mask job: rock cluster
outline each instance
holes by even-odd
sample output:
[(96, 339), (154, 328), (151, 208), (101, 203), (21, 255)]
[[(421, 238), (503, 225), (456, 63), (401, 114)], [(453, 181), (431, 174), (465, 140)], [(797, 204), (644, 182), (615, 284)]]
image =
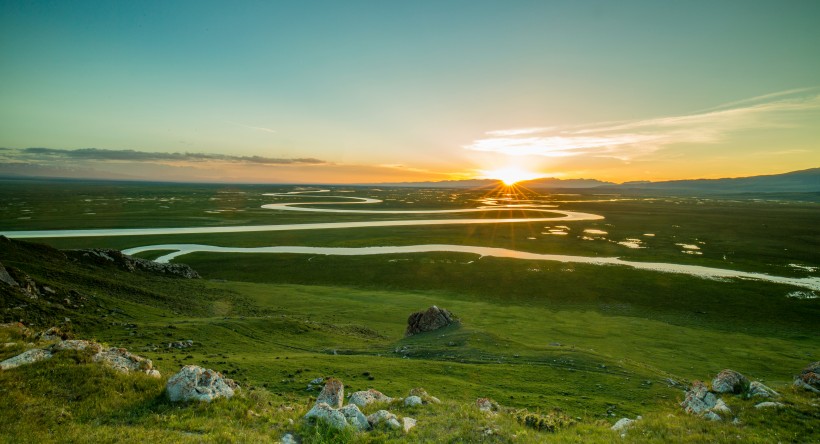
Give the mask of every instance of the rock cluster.
[(79, 250), (66, 250), (64, 251), (68, 257), (81, 260), (85, 262), (94, 262), (104, 264), (112, 264), (126, 271), (133, 272), (137, 270), (170, 275), (192, 279), (200, 277), (197, 272), (185, 264), (171, 263), (164, 264), (144, 259), (131, 257), (117, 250), (111, 249), (81, 249)]
[(745, 376), (733, 370), (727, 369), (723, 369), (712, 381), (712, 390), (717, 393), (726, 393), (739, 394), (744, 392), (749, 388), (750, 382)]
[(794, 382), (794, 386), (820, 394), (820, 361), (818, 361), (810, 364), (802, 370), (801, 374), (795, 377)]
[(233, 380), (223, 377), (219, 372), (194, 365), (186, 365), (177, 373), (170, 378), (166, 385), (166, 392), (169, 399), (174, 402), (181, 401), (204, 401), (209, 402), (214, 399), (222, 397), (227, 398), (231, 398), (239, 387)]
[[(326, 381), (325, 385), (318, 396), (314, 405), (305, 415), (305, 419), (311, 421), (322, 421), (333, 428), (340, 429), (350, 426), (359, 431), (365, 431), (376, 427), (385, 426), (396, 430), (401, 429), (407, 434), (416, 424), (416, 420), (408, 417), (400, 418), (387, 410), (381, 409), (366, 417), (359, 408), (375, 403), (388, 403), (395, 400), (374, 389), (355, 392), (349, 398), (349, 403), (344, 406), (344, 387), (341, 381), (332, 377)], [(424, 389), (415, 389), (407, 399), (415, 398), (410, 404), (415, 405), (425, 404), (422, 394), (429, 398), (437, 399), (428, 395)]]
[(155, 377), (160, 377), (160, 373), (154, 369), (151, 360), (131, 353), (123, 348), (105, 347), (96, 342), (83, 340), (63, 340), (45, 348), (36, 348), (0, 362), (0, 369), (6, 370), (48, 359), (60, 352), (68, 350), (86, 351), (92, 354), (92, 362), (99, 362), (123, 373), (138, 372)]
[(433, 331), (459, 322), (447, 309), (441, 309), (436, 306), (432, 306), (426, 310), (413, 313), (408, 318), (405, 336), (411, 336), (420, 333)]
[(712, 381), (712, 390), (708, 388), (706, 384), (700, 381), (694, 381), (690, 389), (686, 391), (684, 401), (680, 404), (686, 412), (698, 415), (708, 419), (717, 421), (732, 415), (732, 411), (724, 401), (716, 396), (716, 394), (730, 394), (741, 395), (747, 398), (755, 397), (770, 398), (776, 398), (780, 396), (777, 392), (758, 381), (750, 382), (748, 378), (738, 372), (728, 369), (723, 369)]

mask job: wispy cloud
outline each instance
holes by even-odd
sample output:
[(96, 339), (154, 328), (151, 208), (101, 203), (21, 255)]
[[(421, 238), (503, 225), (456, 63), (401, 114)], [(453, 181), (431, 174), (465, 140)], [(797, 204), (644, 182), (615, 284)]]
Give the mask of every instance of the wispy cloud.
[(190, 153), (174, 153), (152, 152), (132, 150), (114, 150), (93, 148), (71, 149), (60, 149), (33, 147), (17, 150), (18, 157), (28, 160), (45, 160), (66, 159), (92, 161), (168, 162), (219, 162), (278, 165), (297, 164), (326, 164), (323, 160), (312, 158), (278, 158), (258, 156), (241, 156), (222, 154)]
[[(524, 128), (489, 131), (484, 138), (479, 139), (464, 147), (469, 150), (519, 156), (569, 157), (582, 155), (628, 159), (653, 152), (667, 145), (686, 143), (715, 143), (724, 140), (730, 133), (744, 129), (777, 126), (774, 117), (790, 113), (820, 109), (820, 97), (814, 88), (779, 92), (731, 103), (709, 110), (687, 115), (663, 117), (633, 121), (605, 122), (587, 125), (567, 127)], [(813, 90), (815, 94), (805, 95)]]
[(276, 130), (264, 127), (248, 125), (240, 123), (234, 122), (228, 122), (228, 123), (250, 129), (266, 132), (270, 133), (274, 133), (278, 132)]

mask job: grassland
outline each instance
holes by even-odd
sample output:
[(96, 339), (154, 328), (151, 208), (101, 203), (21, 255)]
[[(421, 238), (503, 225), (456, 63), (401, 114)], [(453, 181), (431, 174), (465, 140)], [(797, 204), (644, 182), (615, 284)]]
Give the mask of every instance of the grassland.
[[(164, 380), (118, 375), (74, 355), (0, 373), (0, 415), (6, 420), (0, 438), (12, 442), (151, 440), (161, 442), (264, 442), (294, 431), (308, 442), (404, 440), (402, 433), (382, 431), (366, 435), (337, 434), (305, 425), (300, 419), (316, 394), (304, 389), (314, 377), (338, 376), (350, 391), (372, 387), (397, 397), (420, 385), (445, 402), (439, 406), (391, 409), (419, 420), (419, 425), (407, 438), (432, 442), (609, 442), (622, 439), (608, 428), (619, 417), (644, 417), (623, 442), (812, 442), (820, 439), (817, 397), (790, 388), (791, 377), (820, 354), (816, 328), (820, 315), (818, 299), (801, 300), (785, 297), (794, 287), (747, 281), (723, 282), (614, 267), (600, 267), (486, 258), (448, 253), (376, 257), (192, 254), (178, 258), (202, 273), (203, 280), (183, 280), (68, 262), (46, 247), (1, 250), (0, 261), (62, 292), (74, 291), (88, 298), (83, 307), (72, 308), (54, 301), (21, 301), (4, 294), (3, 320), (22, 320), (37, 329), (60, 323), (81, 338), (93, 338), (151, 358), (166, 378), (188, 363), (220, 370), (244, 386), (241, 397), (206, 405), (173, 405), (162, 394)], [(560, 208), (604, 214), (604, 221), (570, 223), (570, 236), (543, 235), (543, 226), (399, 228), (244, 234), (105, 238), (47, 239), (43, 241), (61, 248), (100, 247), (122, 248), (155, 243), (182, 242), (222, 245), (291, 245), (352, 246), (451, 243), (498, 246), (539, 252), (626, 257), (630, 259), (690, 263), (790, 275), (817, 275), (788, 265), (819, 266), (817, 204), (797, 202), (711, 201), (689, 198), (594, 202), (596, 196), (584, 196)], [(48, 197), (34, 187), (15, 204), (3, 204), (0, 230), (323, 222), (328, 215), (305, 213), (282, 214), (254, 208), (273, 200), (252, 194), (275, 189), (159, 186), (124, 187), (120, 189), (76, 189)], [(765, 412), (753, 408), (754, 400), (726, 398), (741, 423), (712, 423), (684, 414), (677, 404), (683, 397), (681, 382), (711, 378), (722, 368), (733, 368), (782, 392), (787, 409)], [(548, 412), (558, 408), (578, 423), (552, 434), (527, 429), (508, 414), (491, 417), (479, 413), (471, 403), (485, 395), (512, 409)], [(406, 315), (434, 304), (450, 309), (463, 320), (460, 327), (404, 339)], [(401, 198), (426, 208), (468, 207), (487, 192), (421, 191)], [(589, 241), (578, 238), (584, 228), (607, 230), (609, 241), (642, 236), (648, 248), (636, 251), (606, 240)], [(87, 199), (105, 198), (111, 207), (113, 195), (140, 200), (107, 210), (85, 206)], [(26, 348), (14, 332), (2, 331), (0, 341), (17, 344), (0, 351), (1, 360)], [(702, 256), (684, 255), (675, 243), (702, 242)], [(235, 211), (205, 214), (228, 193)], [(194, 347), (184, 350), (168, 349), (168, 341), (194, 339)], [(398, 190), (368, 191), (362, 195), (399, 199)], [(53, 209), (67, 217), (29, 222)], [(73, 212), (96, 212), (93, 224)], [(160, 206), (168, 206), (173, 215), (155, 217)], [(161, 199), (191, 199), (181, 206)], [(402, 207), (410, 204), (385, 200), (385, 206)]]

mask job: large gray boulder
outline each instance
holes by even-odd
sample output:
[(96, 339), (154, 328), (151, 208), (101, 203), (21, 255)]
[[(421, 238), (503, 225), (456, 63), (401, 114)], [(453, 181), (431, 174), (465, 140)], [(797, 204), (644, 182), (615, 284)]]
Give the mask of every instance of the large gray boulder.
[(390, 428), (394, 429), (398, 429), (402, 428), (402, 426), (395, 414), (392, 413), (386, 410), (380, 410), (366, 417), (371, 427), (377, 427), (381, 424), (386, 424)]
[(7, 370), (21, 366), (30, 364), (48, 359), (52, 357), (52, 352), (44, 349), (32, 349), (23, 353), (0, 362), (0, 369)]
[(723, 369), (712, 381), (712, 390), (717, 393), (728, 393), (739, 394), (744, 392), (748, 389), (750, 382), (745, 376), (733, 370), (727, 369)]
[(458, 322), (458, 321), (447, 309), (441, 309), (436, 306), (432, 306), (426, 310), (413, 313), (408, 317), (407, 326), (405, 336), (411, 336), (420, 333), (432, 331), (445, 327)]
[(349, 402), (356, 405), (361, 408), (373, 403), (387, 403), (392, 402), (393, 398), (385, 395), (379, 391), (371, 388), (366, 391), (358, 391), (351, 394)]
[(169, 399), (174, 402), (181, 401), (204, 401), (209, 402), (214, 399), (222, 397), (227, 398), (231, 398), (238, 387), (234, 381), (224, 377), (219, 373), (213, 370), (207, 369), (194, 365), (186, 365), (176, 374), (169, 379), (166, 385), (166, 391)]
[(749, 388), (747, 392), (747, 397), (752, 397), (775, 398), (780, 397), (780, 394), (758, 381), (754, 381), (750, 383)]
[(804, 368), (799, 376), (795, 377), (794, 384), (795, 386), (820, 394), (820, 361), (818, 361), (810, 364)]
[(344, 429), (348, 424), (346, 417), (341, 411), (334, 408), (323, 402), (317, 402), (309, 412), (305, 415), (305, 419), (316, 421), (323, 421), (333, 428), (338, 429)]
[(344, 416), (348, 424), (352, 426), (358, 430), (366, 430), (370, 429), (370, 425), (368, 421), (366, 416), (360, 411), (357, 405), (353, 404), (348, 404), (339, 410)]
[(684, 401), (681, 404), (685, 411), (692, 414), (701, 415), (709, 411), (716, 405), (718, 400), (714, 394), (710, 392), (704, 383), (700, 381), (694, 381), (691, 388), (686, 392)]

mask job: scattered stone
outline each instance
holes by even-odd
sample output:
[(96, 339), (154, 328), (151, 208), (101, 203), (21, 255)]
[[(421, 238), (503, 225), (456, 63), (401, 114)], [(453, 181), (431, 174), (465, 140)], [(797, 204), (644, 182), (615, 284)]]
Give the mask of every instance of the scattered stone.
[(795, 386), (820, 394), (820, 361), (818, 361), (810, 364), (802, 370), (801, 374), (795, 378), (794, 383)]
[(414, 406), (422, 405), (423, 403), (422, 399), (418, 396), (408, 396), (404, 401), (404, 405), (408, 407), (416, 407)]
[(280, 441), (281, 444), (297, 444), (297, 441), (295, 437), (290, 433), (285, 433), (287, 434), (283, 435)]
[(485, 412), (497, 412), (501, 407), (494, 401), (488, 398), (478, 398), (475, 402), (476, 406), (478, 407), (480, 411)]
[(619, 420), (612, 426), (611, 425), (611, 430), (619, 432), (623, 432), (635, 422), (636, 421), (629, 418), (624, 417)]
[(415, 419), (407, 417), (403, 417), (405, 418), (402, 418), (402, 426), (404, 433), (407, 433), (413, 428), (417, 425), (417, 421)]
[(344, 429), (348, 424), (345, 415), (340, 411), (331, 407), (331, 406), (324, 402), (317, 402), (309, 412), (305, 415), (305, 419), (317, 421), (323, 421), (333, 428), (340, 429)]
[(724, 369), (712, 380), (712, 390), (717, 393), (732, 393), (737, 394), (745, 392), (749, 387), (750, 384), (748, 379), (743, 375), (733, 370), (728, 369)]
[(194, 345), (194, 341), (189, 339), (190, 340), (181, 341), (169, 342), (167, 348), (173, 348), (182, 349), (190, 347)]
[(366, 430), (370, 429), (370, 425), (367, 418), (359, 409), (355, 404), (348, 404), (340, 409), (340, 411), (344, 416), (349, 424), (358, 430)]
[(386, 410), (380, 410), (368, 416), (367, 419), (371, 427), (376, 427), (382, 423), (386, 423), (390, 428), (397, 429), (402, 428), (402, 426), (399, 422), (395, 414), (391, 413)]
[(717, 399), (714, 394), (710, 393), (708, 389), (704, 383), (700, 381), (694, 381), (691, 388), (686, 392), (684, 401), (680, 404), (687, 413), (697, 414), (700, 415), (712, 409), (717, 404)]
[(762, 402), (755, 405), (756, 410), (757, 409), (768, 408), (778, 408), (785, 407), (784, 403), (767, 401), (768, 402)]
[(52, 357), (52, 352), (44, 349), (31, 349), (19, 355), (0, 362), (0, 369), (6, 370), (30, 364), (48, 359)]
[(309, 382), (309, 384), (311, 384), (318, 385), (323, 383), (324, 381), (325, 380), (321, 377), (317, 377)]
[(419, 387), (419, 388), (410, 389), (409, 396), (417, 396), (422, 399), (425, 404), (428, 403), (440, 404), (441, 402), (437, 397), (429, 395), (429, 393), (423, 388)]
[(754, 381), (750, 383), (749, 389), (747, 393), (747, 397), (779, 398), (780, 394), (758, 381)]
[(333, 409), (338, 409), (342, 407), (344, 398), (344, 387), (341, 381), (331, 377), (326, 383), (322, 390), (318, 395), (316, 403), (325, 403)]
[(238, 387), (234, 381), (223, 377), (219, 372), (194, 365), (186, 365), (176, 374), (169, 379), (166, 385), (166, 391), (171, 401), (189, 401), (193, 400), (210, 402), (212, 400), (220, 397), (231, 398)]
[(425, 311), (421, 311), (413, 313), (408, 318), (405, 336), (411, 336), (420, 333), (432, 331), (445, 327), (458, 322), (458, 321), (447, 309), (440, 309), (436, 306), (432, 306)]
[(366, 391), (358, 391), (353, 393), (350, 397), (349, 402), (356, 405), (360, 408), (375, 402), (383, 402), (387, 403), (392, 402), (393, 398), (385, 395), (379, 391), (371, 388)]

